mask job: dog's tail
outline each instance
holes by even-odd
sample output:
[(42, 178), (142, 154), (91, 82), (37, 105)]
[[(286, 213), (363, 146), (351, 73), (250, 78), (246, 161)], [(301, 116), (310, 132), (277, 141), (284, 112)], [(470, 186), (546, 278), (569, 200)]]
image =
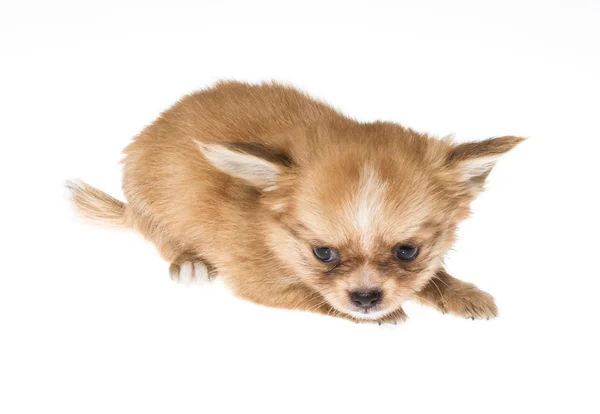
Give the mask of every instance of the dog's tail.
[(67, 181), (66, 186), (71, 194), (71, 198), (77, 210), (84, 218), (100, 224), (122, 227), (128, 227), (125, 214), (126, 208), (126, 204), (95, 188), (81, 181)]

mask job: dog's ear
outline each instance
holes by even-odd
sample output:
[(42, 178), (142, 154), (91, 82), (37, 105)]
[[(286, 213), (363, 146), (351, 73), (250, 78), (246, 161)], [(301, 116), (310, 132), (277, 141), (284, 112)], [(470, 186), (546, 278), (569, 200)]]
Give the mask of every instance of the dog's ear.
[(525, 140), (524, 138), (512, 136), (505, 136), (503, 137), (493, 138), (482, 141), (464, 143), (452, 146), (445, 158), (446, 171), (451, 172), (461, 189), (473, 195), (482, 190), (486, 179), (500, 157), (512, 149), (521, 142)]
[(222, 144), (197, 142), (198, 148), (203, 155), (214, 167), (231, 176), (239, 178), (245, 181), (250, 185), (258, 189), (264, 190), (269, 188), (275, 186), (279, 178), (286, 170), (291, 168), (293, 163), (290, 157), (283, 152), (268, 148), (262, 144), (254, 143), (230, 143)]

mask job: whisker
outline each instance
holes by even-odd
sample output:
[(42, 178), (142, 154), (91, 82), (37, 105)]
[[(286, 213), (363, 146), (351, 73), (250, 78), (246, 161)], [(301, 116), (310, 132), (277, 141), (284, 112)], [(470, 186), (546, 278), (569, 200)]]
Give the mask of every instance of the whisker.
[(433, 278), (437, 279), (438, 280), (443, 283), (446, 287), (449, 287), (449, 285), (445, 282), (438, 276), (436, 275), (438, 274), (434, 274)]
[(440, 289), (436, 283), (434, 282), (434, 278), (430, 279), (430, 280), (434, 285), (438, 291), (440, 295), (441, 300), (443, 301), (444, 297)]

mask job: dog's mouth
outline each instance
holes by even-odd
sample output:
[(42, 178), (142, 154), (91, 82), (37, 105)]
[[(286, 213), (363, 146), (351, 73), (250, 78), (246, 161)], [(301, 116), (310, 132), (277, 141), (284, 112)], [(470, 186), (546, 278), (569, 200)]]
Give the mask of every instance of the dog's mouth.
[(356, 319), (365, 320), (376, 320), (380, 319), (393, 312), (393, 310), (382, 309), (378, 307), (367, 309), (359, 309), (347, 310), (344, 312)]
[(376, 321), (385, 317), (397, 311), (401, 306), (401, 302), (391, 303), (379, 303), (371, 307), (365, 308), (349, 303), (336, 294), (329, 294), (324, 295), (327, 302), (336, 310), (357, 320)]

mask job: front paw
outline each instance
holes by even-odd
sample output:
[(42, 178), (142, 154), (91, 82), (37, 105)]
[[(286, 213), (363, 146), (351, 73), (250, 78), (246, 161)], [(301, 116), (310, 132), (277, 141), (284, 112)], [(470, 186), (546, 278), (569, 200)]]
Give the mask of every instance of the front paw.
[(489, 294), (473, 286), (471, 288), (446, 296), (443, 300), (443, 312), (450, 313), (459, 316), (472, 319), (490, 319), (498, 316), (498, 310), (493, 297)]
[(172, 263), (169, 269), (171, 279), (176, 282), (189, 286), (194, 284), (201, 285), (210, 282), (211, 276), (208, 268), (204, 262), (200, 261), (187, 261), (180, 264)]

